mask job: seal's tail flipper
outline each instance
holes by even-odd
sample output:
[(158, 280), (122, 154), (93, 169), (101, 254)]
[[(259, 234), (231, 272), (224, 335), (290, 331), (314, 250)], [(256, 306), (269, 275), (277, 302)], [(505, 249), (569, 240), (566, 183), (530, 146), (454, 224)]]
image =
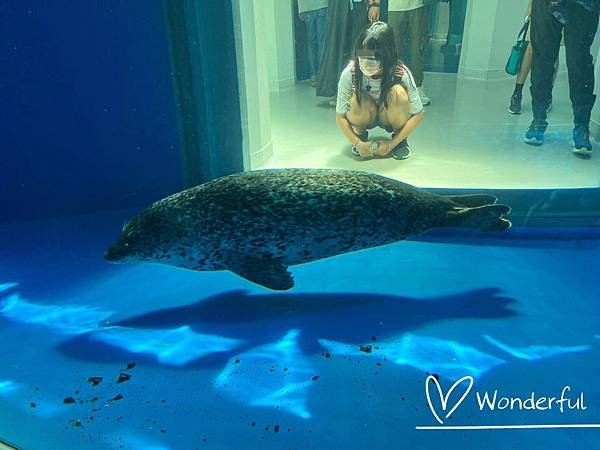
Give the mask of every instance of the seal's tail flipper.
[(470, 195), (448, 196), (443, 196), (447, 199), (461, 206), (472, 208), (481, 206), (492, 205), (496, 203), (498, 198), (493, 195), (487, 194), (474, 194)]
[(470, 208), (457, 208), (446, 213), (444, 222), (441, 226), (454, 227), (459, 227), (474, 228), (486, 231), (503, 231), (511, 228), (511, 222), (501, 216), (510, 213), (510, 207), (506, 205), (488, 205)]

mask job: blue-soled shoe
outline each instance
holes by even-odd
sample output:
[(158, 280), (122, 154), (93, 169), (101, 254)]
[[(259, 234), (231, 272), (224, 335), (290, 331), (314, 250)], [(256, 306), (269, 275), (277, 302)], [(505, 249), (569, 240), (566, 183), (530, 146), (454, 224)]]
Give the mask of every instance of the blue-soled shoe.
[(587, 127), (580, 126), (576, 126), (573, 131), (573, 140), (574, 144), (573, 151), (576, 154), (587, 158), (591, 157), (592, 151), (592, 146), (590, 141), (589, 130)]
[(544, 135), (547, 125), (546, 123), (541, 123), (534, 120), (527, 131), (524, 140), (527, 144), (532, 145), (539, 146), (543, 144)]

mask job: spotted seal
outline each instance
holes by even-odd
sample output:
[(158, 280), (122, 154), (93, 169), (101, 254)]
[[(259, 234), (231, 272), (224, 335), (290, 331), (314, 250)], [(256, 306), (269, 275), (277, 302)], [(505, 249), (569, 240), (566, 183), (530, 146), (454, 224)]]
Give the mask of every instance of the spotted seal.
[(285, 290), (294, 286), (294, 280), (287, 267), (349, 252), (399, 241), (437, 227), (465, 227), (486, 230), (507, 230), (512, 224), (502, 216), (510, 212), (509, 206), (497, 204), (493, 195), (441, 196), (383, 176), (359, 171), (328, 169), (271, 169), (229, 175), (180, 192), (158, 201), (126, 223), (118, 240), (106, 251), (105, 258), (113, 263), (132, 260), (158, 262), (199, 271), (229, 270), (250, 281), (274, 290)]

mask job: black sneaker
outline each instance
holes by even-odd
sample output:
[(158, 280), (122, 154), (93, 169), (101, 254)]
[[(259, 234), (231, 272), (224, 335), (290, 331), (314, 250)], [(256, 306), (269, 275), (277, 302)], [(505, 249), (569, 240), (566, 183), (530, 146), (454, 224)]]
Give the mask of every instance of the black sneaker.
[(528, 144), (536, 146), (539, 146), (543, 144), (544, 134), (548, 123), (542, 122), (537, 122), (534, 120), (527, 131), (525, 136), (524, 141)]
[(589, 132), (589, 128), (581, 126), (576, 126), (573, 131), (573, 139), (574, 143), (573, 152), (578, 155), (585, 157), (590, 157), (592, 153), (592, 146), (590, 141)]
[(399, 143), (395, 148), (391, 150), (390, 154), (394, 159), (398, 160), (402, 160), (407, 159), (410, 155), (411, 151), (407, 139), (405, 139)]
[(518, 93), (513, 93), (512, 97), (511, 95), (510, 105), (508, 109), (509, 114), (518, 115), (522, 112), (521, 111), (522, 95)]

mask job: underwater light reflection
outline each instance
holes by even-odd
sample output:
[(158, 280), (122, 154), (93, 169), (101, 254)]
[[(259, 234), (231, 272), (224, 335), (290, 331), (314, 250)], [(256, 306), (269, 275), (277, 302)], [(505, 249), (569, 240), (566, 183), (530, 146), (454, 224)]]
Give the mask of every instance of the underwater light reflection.
[(89, 333), (91, 339), (134, 353), (152, 354), (162, 364), (180, 366), (213, 353), (229, 351), (237, 347), (244, 341), (240, 339), (229, 338), (216, 335), (196, 333), (188, 325), (170, 329), (141, 329), (122, 327), (100, 327), (99, 324), (113, 314), (111, 311), (104, 311), (94, 307), (69, 305), (39, 305), (21, 299), (18, 294), (13, 294), (0, 301), (0, 314), (15, 322), (42, 325), (59, 334), (74, 336)]
[(10, 282), (12, 283), (6, 283), (0, 284), (0, 293), (7, 291), (18, 285), (18, 283)]
[(19, 384), (9, 380), (3, 380), (5, 381), (0, 381), (0, 395), (4, 396), (8, 396), (12, 395), (17, 392), (20, 388)]
[(372, 352), (368, 355), (362, 352), (359, 345), (339, 342), (323, 339), (319, 339), (319, 343), (333, 355), (356, 356), (367, 357), (371, 355), (376, 358), (389, 360), (399, 365), (406, 365), (424, 372), (434, 372), (447, 379), (453, 379), (467, 375), (477, 378), (495, 367), (505, 363), (504, 360), (480, 351), (475, 348), (456, 342), (408, 333), (397, 339), (378, 341), (376, 346), (372, 346)]
[[(46, 418), (52, 417), (65, 413), (64, 409), (61, 409), (62, 402), (57, 398), (51, 395), (38, 392), (32, 393), (35, 390), (29, 386), (9, 380), (0, 381), (0, 396), (5, 398), (12, 402), (15, 406), (31, 415), (40, 416)], [(32, 402), (36, 405), (34, 410), (29, 406)]]
[(182, 366), (194, 360), (213, 353), (229, 351), (239, 346), (243, 341), (239, 339), (235, 339), (214, 335), (196, 333), (188, 326), (182, 326), (175, 329), (138, 329), (119, 327), (104, 328), (92, 335), (92, 339), (132, 352), (152, 355), (161, 363), (169, 365)]
[(113, 448), (115, 442), (119, 442), (121, 448), (126, 448), (138, 450), (170, 450), (170, 448), (164, 444), (147, 438), (138, 433), (132, 433), (130, 430), (124, 429), (117, 432), (111, 433), (105, 436), (103, 440), (107, 443), (109, 448)]
[(306, 398), (306, 391), (313, 383), (314, 370), (306, 357), (301, 353), (298, 343), (299, 330), (293, 328), (279, 341), (259, 346), (237, 355), (230, 359), (226, 367), (217, 377), (215, 386), (229, 396), (250, 406), (271, 407), (285, 410), (302, 418), (310, 418), (311, 414), (307, 411)]
[(22, 323), (26, 323), (46, 326), (59, 334), (76, 335), (86, 333), (97, 329), (97, 324), (114, 313), (110, 311), (104, 311), (97, 308), (88, 306), (64, 305), (43, 305), (31, 303), (20, 298), (18, 294), (13, 294), (0, 302), (0, 313), (7, 318)]
[(532, 361), (548, 358), (564, 354), (573, 353), (577, 353), (591, 350), (591, 345), (567, 346), (554, 346), (534, 345), (526, 347), (512, 347), (488, 335), (482, 335), (483, 338), (493, 345), (514, 357), (520, 359)]

